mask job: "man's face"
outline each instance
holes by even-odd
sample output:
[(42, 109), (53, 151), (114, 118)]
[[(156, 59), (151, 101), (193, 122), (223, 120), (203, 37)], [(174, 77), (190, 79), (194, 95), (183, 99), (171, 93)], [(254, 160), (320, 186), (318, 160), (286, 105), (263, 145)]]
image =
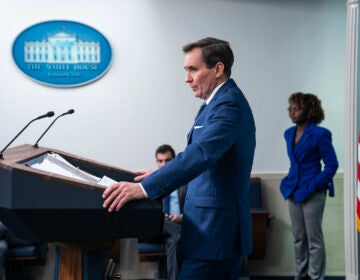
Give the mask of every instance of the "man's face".
[(201, 56), (202, 48), (195, 48), (185, 54), (184, 65), (186, 72), (185, 82), (188, 83), (193, 91), (195, 97), (200, 98), (206, 100), (211, 94), (213, 90), (217, 85), (217, 76), (219, 76), (218, 70), (216, 65), (212, 68), (208, 69), (206, 65), (202, 60)]
[(170, 151), (168, 151), (164, 153), (157, 153), (156, 156), (156, 160), (158, 167), (159, 168), (160, 168), (173, 159), (172, 155)]

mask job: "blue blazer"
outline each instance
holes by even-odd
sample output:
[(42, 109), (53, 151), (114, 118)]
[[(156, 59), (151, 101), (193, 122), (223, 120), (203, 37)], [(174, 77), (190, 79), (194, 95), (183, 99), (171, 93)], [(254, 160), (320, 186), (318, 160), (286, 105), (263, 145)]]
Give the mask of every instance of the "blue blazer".
[(174, 159), (142, 181), (142, 184), (150, 199), (155, 199), (163, 197), (181, 185), (188, 183), (182, 226), (182, 251), (185, 257), (207, 260), (219, 260), (228, 258), (239, 252), (246, 256), (252, 252), (252, 234), (251, 217), (249, 203), (249, 194), (250, 176), (253, 160), (255, 145), (255, 126), (253, 116), (248, 103), (243, 94), (231, 78), (222, 85), (211, 101), (195, 122), (188, 135), (188, 144), (184, 151), (178, 154)]
[[(302, 135), (297, 144), (293, 144), (296, 132), (296, 126), (287, 129), (284, 134), (287, 146), (287, 150), (290, 161), (290, 168), (287, 176), (282, 179), (280, 186), (281, 193), (285, 199), (292, 197), (295, 203), (301, 202), (307, 199), (314, 191), (328, 189), (330, 196), (334, 196), (334, 189), (333, 178), (338, 167), (338, 163), (335, 151), (332, 144), (331, 132), (327, 129), (310, 122), (306, 127)], [(322, 170), (321, 160), (325, 164)]]

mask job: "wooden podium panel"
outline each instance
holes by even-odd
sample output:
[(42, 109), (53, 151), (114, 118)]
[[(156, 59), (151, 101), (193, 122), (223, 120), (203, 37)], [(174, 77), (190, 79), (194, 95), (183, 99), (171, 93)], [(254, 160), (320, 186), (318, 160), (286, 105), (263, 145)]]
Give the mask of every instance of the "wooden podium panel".
[(22, 145), (5, 151), (3, 160), (0, 160), (0, 220), (12, 230), (18, 237), (39, 242), (89, 241), (108, 240), (113, 240), (121, 238), (144, 237), (157, 236), (161, 231), (163, 220), (162, 201), (138, 200), (129, 202), (118, 212), (109, 213), (102, 206), (103, 202), (102, 195), (105, 187), (41, 170), (30, 167), (26, 163), (47, 153), (53, 152), (59, 154), (73, 165), (98, 177), (107, 176), (117, 181), (128, 181), (132, 183), (135, 173), (107, 165), (58, 150), (43, 147), (35, 148), (31, 145)]

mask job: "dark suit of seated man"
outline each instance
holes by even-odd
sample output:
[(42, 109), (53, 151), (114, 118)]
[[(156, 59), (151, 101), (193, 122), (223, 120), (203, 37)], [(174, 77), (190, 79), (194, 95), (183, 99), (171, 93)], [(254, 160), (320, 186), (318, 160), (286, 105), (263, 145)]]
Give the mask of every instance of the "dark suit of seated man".
[[(187, 186), (184, 185), (164, 198), (164, 209), (165, 217), (162, 236), (166, 252), (167, 270), (167, 280), (176, 280), (178, 275), (181, 256), (178, 250), (179, 246), (178, 245), (181, 235), (181, 225), (183, 216), (182, 215), (184, 207), (185, 198)], [(157, 149), (155, 154), (158, 167), (160, 168), (175, 157), (175, 150), (169, 145), (166, 144), (161, 146)]]

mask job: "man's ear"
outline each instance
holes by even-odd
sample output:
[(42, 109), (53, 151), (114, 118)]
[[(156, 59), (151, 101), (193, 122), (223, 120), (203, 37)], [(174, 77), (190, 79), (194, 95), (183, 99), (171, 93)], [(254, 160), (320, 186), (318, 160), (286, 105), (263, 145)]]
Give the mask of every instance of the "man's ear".
[(215, 66), (216, 76), (216, 78), (221, 78), (223, 76), (224, 70), (224, 64), (221, 62), (217, 62)]

